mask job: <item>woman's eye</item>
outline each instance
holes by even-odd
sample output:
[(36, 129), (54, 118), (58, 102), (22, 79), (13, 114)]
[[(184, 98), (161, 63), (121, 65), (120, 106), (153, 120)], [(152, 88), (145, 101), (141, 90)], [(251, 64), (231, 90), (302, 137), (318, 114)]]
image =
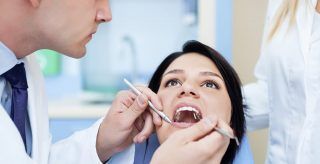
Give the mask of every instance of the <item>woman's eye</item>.
[(218, 86), (215, 82), (211, 81), (207, 81), (202, 84), (203, 87), (212, 88), (218, 89)]
[(171, 87), (180, 85), (180, 82), (176, 79), (172, 79), (174, 80), (169, 80), (166, 84), (165, 86), (167, 87)]

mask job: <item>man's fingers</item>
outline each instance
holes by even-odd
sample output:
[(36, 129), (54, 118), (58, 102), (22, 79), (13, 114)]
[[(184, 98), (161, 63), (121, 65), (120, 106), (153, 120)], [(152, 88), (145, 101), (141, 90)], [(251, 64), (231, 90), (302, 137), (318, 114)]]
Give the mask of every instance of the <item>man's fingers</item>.
[(188, 143), (188, 149), (193, 149), (198, 151), (198, 153), (199, 153), (207, 158), (221, 156), (221, 158), (226, 151), (228, 147), (230, 141), (229, 138), (226, 138), (216, 131), (212, 131), (203, 137), (196, 141), (195, 141)]
[(139, 143), (141, 143), (152, 134), (154, 126), (152, 121), (152, 117), (150, 113), (145, 113), (145, 116), (144, 125), (141, 131), (135, 136), (134, 141), (134, 142)]
[(114, 111), (118, 112), (122, 112), (121, 113), (125, 111), (126, 109), (130, 107), (136, 98), (137, 96), (133, 93), (132, 92), (127, 90), (122, 90), (124, 91), (120, 91), (117, 95), (115, 99), (112, 104), (112, 107), (114, 107)]
[[(159, 96), (155, 93), (149, 88), (141, 86), (137, 86), (137, 89), (148, 97), (148, 101), (149, 99), (155, 107), (159, 110), (162, 111), (162, 106)], [(152, 110), (153, 109), (148, 109), (151, 113), (153, 117), (152, 116), (153, 120), (153, 123), (158, 126), (161, 126), (162, 124), (162, 120), (159, 115)]]
[(144, 94), (139, 94), (141, 95), (137, 96), (133, 103), (123, 114), (125, 119), (129, 125), (133, 125), (133, 124), (138, 117), (144, 112), (147, 107), (148, 103), (147, 102), (148, 99), (147, 98)]
[[(225, 145), (225, 146), (229, 144), (230, 140), (230, 138), (219, 133), (218, 131), (214, 130), (214, 131), (205, 136), (206, 137), (201, 138), (201, 140), (197, 141), (197, 143), (206, 147), (210, 147), (212, 148), (215, 146), (221, 147), (221, 146)], [(230, 126), (223, 121), (222, 120), (218, 120), (217, 123), (216, 128), (219, 128), (228, 133), (232, 135), (233, 135), (233, 132)]]
[(129, 91), (128, 90), (127, 95), (123, 96), (126, 98), (122, 100), (122, 102), (128, 109), (130, 107), (136, 98), (137, 96), (133, 93)]
[(217, 124), (217, 118), (214, 116), (209, 116), (205, 118), (204, 118), (199, 122), (188, 128), (181, 130), (179, 135), (183, 137), (184, 138), (182, 138), (184, 142), (188, 142), (195, 141), (212, 132), (213, 131)]
[(126, 98), (122, 100), (120, 106), (121, 104), (121, 110), (118, 112), (123, 112), (127, 110), (133, 103), (135, 98), (137, 97), (135, 96), (133, 97), (129, 95), (126, 95)]
[(227, 133), (231, 136), (233, 136), (231, 137), (235, 136), (234, 132), (230, 126), (225, 122), (224, 121), (219, 119), (218, 122), (217, 127), (221, 129), (223, 131)]
[(162, 107), (162, 106), (159, 96), (155, 93), (149, 88), (140, 86), (137, 86), (138, 90), (140, 91), (148, 97), (148, 98), (157, 109), (161, 111), (163, 110)]
[(151, 109), (148, 109), (151, 111), (153, 123), (158, 126), (161, 126), (162, 124), (162, 120), (160, 116), (155, 112)]

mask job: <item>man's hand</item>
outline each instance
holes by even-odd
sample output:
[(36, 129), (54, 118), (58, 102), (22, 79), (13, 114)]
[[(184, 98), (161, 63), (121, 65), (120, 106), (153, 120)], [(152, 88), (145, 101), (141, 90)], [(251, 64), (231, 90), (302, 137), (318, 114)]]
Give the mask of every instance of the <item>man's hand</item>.
[(215, 127), (219, 127), (229, 131), (232, 135), (233, 132), (231, 128), (221, 120), (219, 120), (215, 117), (206, 117), (196, 124), (188, 128), (178, 131), (174, 133), (157, 149), (152, 158), (151, 164), (159, 164), (166, 163), (164, 164), (189, 163), (198, 163), (205, 164), (203, 163), (213, 164), (217, 164), (221, 162), (221, 160), (227, 149), (230, 141), (230, 139), (223, 136), (219, 133), (213, 130)]
[(157, 114), (152, 111), (148, 110), (148, 102), (147, 104), (148, 99), (160, 110), (162, 110), (161, 102), (158, 96), (147, 87), (137, 87), (143, 94), (136, 96), (132, 91), (120, 91), (113, 102), (111, 107), (108, 113), (101, 124), (99, 130), (97, 137), (96, 147), (98, 155), (101, 161), (105, 161), (109, 158), (114, 154), (124, 150), (125, 149), (134, 142), (142, 142), (151, 135), (154, 129), (154, 124), (158, 125), (162, 124), (161, 118)]

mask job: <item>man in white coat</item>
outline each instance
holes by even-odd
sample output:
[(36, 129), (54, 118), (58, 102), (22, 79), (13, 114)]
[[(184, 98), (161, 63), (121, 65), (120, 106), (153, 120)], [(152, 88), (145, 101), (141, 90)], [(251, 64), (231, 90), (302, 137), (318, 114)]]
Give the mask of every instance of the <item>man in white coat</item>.
[[(116, 152), (121, 150), (131, 143), (133, 139), (137, 142), (147, 137), (152, 132), (153, 124), (149, 113), (146, 125), (141, 127), (141, 133), (132, 127), (136, 120), (146, 108), (147, 94), (156, 106), (161, 109), (160, 104), (155, 94), (144, 88), (140, 88), (145, 94), (137, 97), (127, 90), (119, 93), (110, 110), (110, 114), (105, 119), (98, 122), (90, 128), (81, 132), (75, 134), (69, 138), (54, 145), (51, 145), (48, 123), (47, 105), (44, 93), (43, 79), (33, 55), (28, 55), (39, 49), (46, 48), (56, 50), (71, 57), (78, 58), (82, 57), (85, 53), (85, 46), (96, 31), (99, 24), (103, 22), (107, 22), (111, 20), (111, 15), (108, 2), (107, 0), (71, 0), (63, 1), (41, 0), (0, 0), (0, 72), (0, 95), (1, 99), (0, 112), (0, 163), (97, 163), (104, 161)], [(15, 108), (14, 99), (15, 93), (13, 85), (5, 75), (17, 65), (21, 65), (22, 62), (25, 69), (28, 88), (25, 110), (27, 115), (23, 116), (25, 128), (24, 130), (20, 130), (17, 123), (13, 120)], [(129, 95), (135, 101), (129, 102), (124, 102), (129, 106), (122, 108), (123, 101), (127, 101)], [(119, 109), (125, 109), (127, 108), (131, 109), (120, 113)], [(162, 121), (158, 117), (158, 123)], [(19, 101), (18, 106), (23, 104)], [(17, 77), (21, 75), (14, 75)]]
[[(111, 21), (111, 16), (108, 0), (0, 0), (0, 130), (0, 163), (44, 164), (49, 163), (59, 164), (64, 163), (99, 163), (107, 161), (112, 155), (125, 149), (134, 142), (142, 142), (152, 133), (154, 124), (164, 124), (156, 114), (147, 110), (147, 100), (149, 99), (161, 111), (161, 104), (157, 95), (147, 88), (143, 87), (138, 88), (144, 93), (138, 96), (129, 91), (119, 92), (112, 104), (107, 116), (88, 129), (78, 132), (64, 140), (52, 145), (49, 132), (47, 106), (47, 101), (44, 92), (43, 79), (40, 69), (33, 56), (29, 54), (39, 49), (51, 49), (74, 58), (81, 58), (86, 53), (85, 45), (89, 42), (100, 23)], [(217, 132), (211, 132), (217, 123), (216, 119), (209, 118), (180, 133), (189, 134), (191, 140), (173, 148), (169, 143), (165, 146), (161, 146), (161, 158), (155, 158), (164, 161), (176, 161), (185, 159), (186, 154), (181, 152), (187, 152), (187, 145), (191, 143), (195, 152), (192, 152), (195, 161), (200, 157), (210, 157), (214, 149), (220, 147), (215, 140), (220, 141), (222, 136), (208, 135), (207, 139), (211, 137), (211, 144), (206, 144), (211, 150), (204, 151), (203, 147), (204, 143), (196, 144), (192, 136), (201, 136)], [(173, 159), (168, 153), (176, 153)]]

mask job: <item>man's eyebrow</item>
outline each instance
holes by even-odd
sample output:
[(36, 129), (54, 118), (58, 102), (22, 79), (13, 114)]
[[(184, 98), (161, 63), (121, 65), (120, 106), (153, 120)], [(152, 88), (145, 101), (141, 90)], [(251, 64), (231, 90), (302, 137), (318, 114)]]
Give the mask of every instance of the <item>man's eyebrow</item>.
[(162, 75), (164, 76), (168, 74), (179, 74), (184, 73), (184, 70), (178, 69), (174, 69), (172, 70), (171, 70), (167, 72), (164, 74)]
[(205, 76), (214, 76), (219, 78), (223, 81), (224, 81), (222, 77), (216, 73), (208, 71), (203, 71), (205, 72), (201, 72), (198, 74)]

